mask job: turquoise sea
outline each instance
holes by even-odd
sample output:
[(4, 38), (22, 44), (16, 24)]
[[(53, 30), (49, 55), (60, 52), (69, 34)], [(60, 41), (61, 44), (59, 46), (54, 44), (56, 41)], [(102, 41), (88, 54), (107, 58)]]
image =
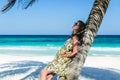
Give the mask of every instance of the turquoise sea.
[[(0, 35), (0, 54), (13, 55), (55, 55), (59, 49), (63, 46), (65, 42), (69, 37), (68, 35)], [(97, 35), (88, 54), (88, 56), (120, 56), (120, 35)]]

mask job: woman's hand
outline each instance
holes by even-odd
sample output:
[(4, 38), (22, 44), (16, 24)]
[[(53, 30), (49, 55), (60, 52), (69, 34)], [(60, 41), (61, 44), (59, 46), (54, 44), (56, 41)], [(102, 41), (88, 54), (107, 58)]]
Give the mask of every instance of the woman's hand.
[(67, 53), (65, 54), (61, 54), (62, 59), (63, 58), (68, 57), (71, 55)]
[(67, 57), (68, 58), (76, 56), (71, 53), (64, 53), (66, 54), (61, 54), (62, 59), (63, 58)]

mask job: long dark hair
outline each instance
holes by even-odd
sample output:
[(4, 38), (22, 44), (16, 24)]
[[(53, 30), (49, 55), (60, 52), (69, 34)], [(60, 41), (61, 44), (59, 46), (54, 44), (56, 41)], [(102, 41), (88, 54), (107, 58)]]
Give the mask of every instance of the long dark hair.
[(79, 28), (76, 34), (74, 34), (73, 30), (72, 33), (70, 37), (71, 38), (73, 38), (73, 36), (77, 36), (78, 39), (80, 44), (83, 42), (82, 39), (85, 28), (85, 23), (83, 21), (79, 20), (72, 26), (78, 26)]

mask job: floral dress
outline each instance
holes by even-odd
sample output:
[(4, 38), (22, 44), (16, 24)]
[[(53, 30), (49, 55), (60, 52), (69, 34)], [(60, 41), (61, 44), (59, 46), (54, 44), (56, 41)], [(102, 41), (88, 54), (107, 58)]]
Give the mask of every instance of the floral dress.
[(63, 58), (62, 59), (61, 54), (64, 54), (68, 52), (72, 52), (72, 46), (73, 48), (72, 44), (72, 40), (70, 37), (66, 42), (64, 46), (59, 50), (58, 51), (54, 59), (52, 59), (54, 60), (50, 62), (45, 68), (46, 70), (51, 71), (56, 74), (59, 74), (60, 76), (64, 76), (66, 71), (66, 69), (71, 62), (71, 58), (66, 58), (68, 57)]

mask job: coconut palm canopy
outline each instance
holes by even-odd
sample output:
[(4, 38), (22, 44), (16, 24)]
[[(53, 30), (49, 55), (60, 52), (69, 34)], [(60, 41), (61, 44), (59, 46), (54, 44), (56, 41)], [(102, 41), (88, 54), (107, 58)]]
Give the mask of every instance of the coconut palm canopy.
[(15, 4), (16, 3), (17, 3), (22, 6), (23, 9), (27, 9), (30, 5), (31, 7), (33, 3), (37, 1), (38, 0), (8, 0), (7, 4), (4, 5), (1, 11), (4, 12), (5, 12), (12, 8)]

